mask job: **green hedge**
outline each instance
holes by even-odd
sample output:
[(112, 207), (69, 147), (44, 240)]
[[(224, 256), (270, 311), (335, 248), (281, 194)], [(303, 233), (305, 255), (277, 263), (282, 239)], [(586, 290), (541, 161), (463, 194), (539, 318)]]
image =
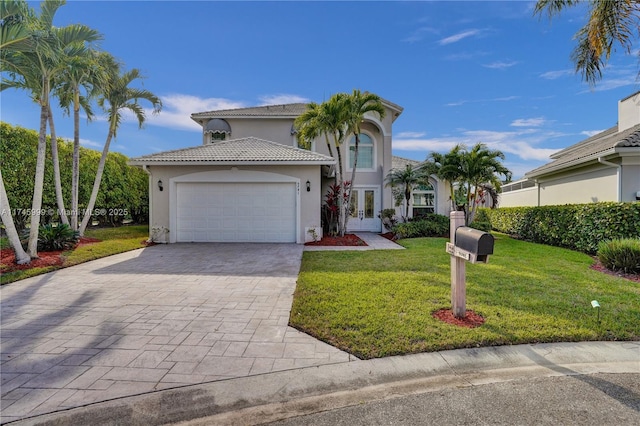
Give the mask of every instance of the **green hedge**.
[(640, 238), (640, 203), (630, 203), (601, 203), (555, 206), (501, 208), (497, 209), (483, 209), (484, 214), (488, 217), (493, 229), (502, 232), (513, 235), (524, 240), (555, 246), (569, 248), (591, 254), (595, 254), (601, 241), (624, 238)]
[(435, 214), (427, 214), (427, 215), (420, 217), (420, 219), (398, 224), (393, 227), (393, 232), (400, 238), (434, 237), (443, 237), (449, 235), (450, 219), (446, 216)]
[[(93, 216), (103, 225), (118, 225), (126, 218), (138, 223), (146, 223), (148, 219), (148, 176), (140, 169), (126, 165), (127, 157), (119, 153), (108, 153), (101, 186), (94, 210), (104, 210), (106, 214)], [(29, 221), (28, 212), (31, 208), (37, 152), (38, 135), (37, 131), (12, 126), (3, 122), (0, 125), (0, 159), (3, 177), (9, 200), (17, 227), (22, 230)], [(101, 153), (81, 146), (80, 156), (79, 210), (85, 208), (88, 203)], [(43, 224), (58, 221), (52, 165), (49, 139), (48, 137), (42, 208), (45, 211), (53, 211), (54, 215), (44, 214), (41, 218)], [(58, 149), (63, 195), (66, 209), (70, 210), (70, 200), (73, 144), (58, 138)]]

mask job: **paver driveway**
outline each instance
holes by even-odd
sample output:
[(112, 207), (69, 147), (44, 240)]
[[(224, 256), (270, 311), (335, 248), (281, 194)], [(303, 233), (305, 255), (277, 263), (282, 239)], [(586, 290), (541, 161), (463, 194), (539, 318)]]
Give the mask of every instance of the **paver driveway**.
[(155, 246), (117, 255), (3, 286), (0, 290), (1, 302), (1, 418), (3, 422), (114, 398), (185, 385), (265, 373), (299, 367), (350, 361), (348, 354), (287, 326), (303, 248), (294, 244), (175, 244)]

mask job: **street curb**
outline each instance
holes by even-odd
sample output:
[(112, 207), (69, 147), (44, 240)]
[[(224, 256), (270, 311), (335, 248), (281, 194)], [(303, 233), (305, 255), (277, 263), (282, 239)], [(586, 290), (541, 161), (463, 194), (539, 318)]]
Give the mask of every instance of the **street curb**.
[(107, 424), (148, 425), (174, 424), (195, 425), (218, 424), (255, 424), (403, 395), (531, 378), (604, 373), (629, 373), (640, 374), (640, 341), (626, 342), (593, 342), (534, 344), (454, 350), (317, 366), (176, 388), (108, 401), (22, 420), (12, 423), (16, 425), (72, 425)]

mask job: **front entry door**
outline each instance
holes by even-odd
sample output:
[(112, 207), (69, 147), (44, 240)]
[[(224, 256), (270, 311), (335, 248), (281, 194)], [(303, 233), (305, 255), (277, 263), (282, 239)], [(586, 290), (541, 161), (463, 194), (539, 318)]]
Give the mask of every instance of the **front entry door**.
[(351, 211), (347, 229), (348, 232), (362, 231), (377, 232), (381, 232), (381, 222), (378, 216), (380, 209), (380, 192), (378, 188), (355, 187), (351, 193)]

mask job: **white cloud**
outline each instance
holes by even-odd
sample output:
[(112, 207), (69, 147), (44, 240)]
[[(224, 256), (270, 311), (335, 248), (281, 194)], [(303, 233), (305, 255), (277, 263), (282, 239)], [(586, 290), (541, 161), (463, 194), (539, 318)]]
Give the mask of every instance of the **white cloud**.
[(521, 119), (517, 119), (513, 121), (510, 125), (510, 126), (517, 127), (538, 127), (543, 125), (547, 122), (546, 121), (543, 117), (536, 117), (538, 118)]
[(549, 138), (559, 135), (552, 133), (544, 133), (530, 130), (518, 131), (466, 130), (462, 130), (459, 135), (439, 138), (407, 138), (395, 137), (393, 143), (393, 149), (400, 151), (431, 151), (444, 152), (449, 150), (459, 143), (471, 146), (479, 142), (485, 143), (489, 148), (503, 151), (505, 153), (512, 154), (526, 161), (547, 161), (550, 155), (558, 151), (558, 149), (543, 148), (536, 146)]
[(582, 135), (586, 135), (584, 136), (590, 137), (602, 132), (603, 130), (586, 130), (579, 133)]
[(502, 97), (490, 99), (467, 100), (462, 100), (455, 102), (451, 102), (444, 105), (446, 106), (459, 106), (463, 105), (467, 103), (471, 103), (494, 102), (504, 102), (518, 99), (521, 97), (517, 96), (509, 96), (505, 97)]
[(514, 61), (506, 62), (498, 61), (488, 64), (483, 64), (483, 68), (484, 67), (492, 69), (504, 69), (509, 68), (519, 63), (518, 61)]
[[(170, 94), (172, 95), (162, 96), (163, 108), (160, 114), (154, 115), (150, 109), (145, 109), (146, 117), (146, 124), (181, 130), (187, 130), (197, 132), (201, 132), (201, 127), (190, 118), (192, 113), (209, 111), (227, 109), (240, 108), (246, 106), (244, 102), (230, 100), (223, 98), (200, 98), (192, 95), (176, 94)], [(126, 120), (135, 122), (135, 118), (132, 115), (128, 115)]]
[(425, 135), (427, 133), (423, 132), (400, 132), (394, 137), (401, 138), (419, 138)]
[[(93, 149), (99, 148), (97, 149), (102, 149), (104, 145), (104, 143), (97, 142), (87, 139), (80, 138), (80, 145)], [(73, 139), (69, 139), (70, 142)]]
[(265, 95), (260, 97), (261, 105), (277, 105), (293, 103), (308, 103), (310, 100), (307, 98), (298, 95), (286, 94), (275, 94), (273, 95)]
[(410, 43), (414, 43), (423, 40), (427, 34), (432, 33), (437, 34), (437, 30), (433, 28), (429, 27), (421, 27), (416, 30), (409, 36), (401, 41), (404, 42)]
[(453, 35), (442, 39), (437, 42), (441, 45), (446, 45), (458, 42), (466, 38), (475, 36), (480, 35), (482, 31), (478, 29), (470, 29), (472, 30), (467, 30)]
[(575, 71), (571, 69), (566, 69), (564, 70), (560, 70), (550, 71), (540, 74), (540, 77), (546, 79), (550, 80), (554, 80), (563, 77), (573, 75), (575, 74)]

